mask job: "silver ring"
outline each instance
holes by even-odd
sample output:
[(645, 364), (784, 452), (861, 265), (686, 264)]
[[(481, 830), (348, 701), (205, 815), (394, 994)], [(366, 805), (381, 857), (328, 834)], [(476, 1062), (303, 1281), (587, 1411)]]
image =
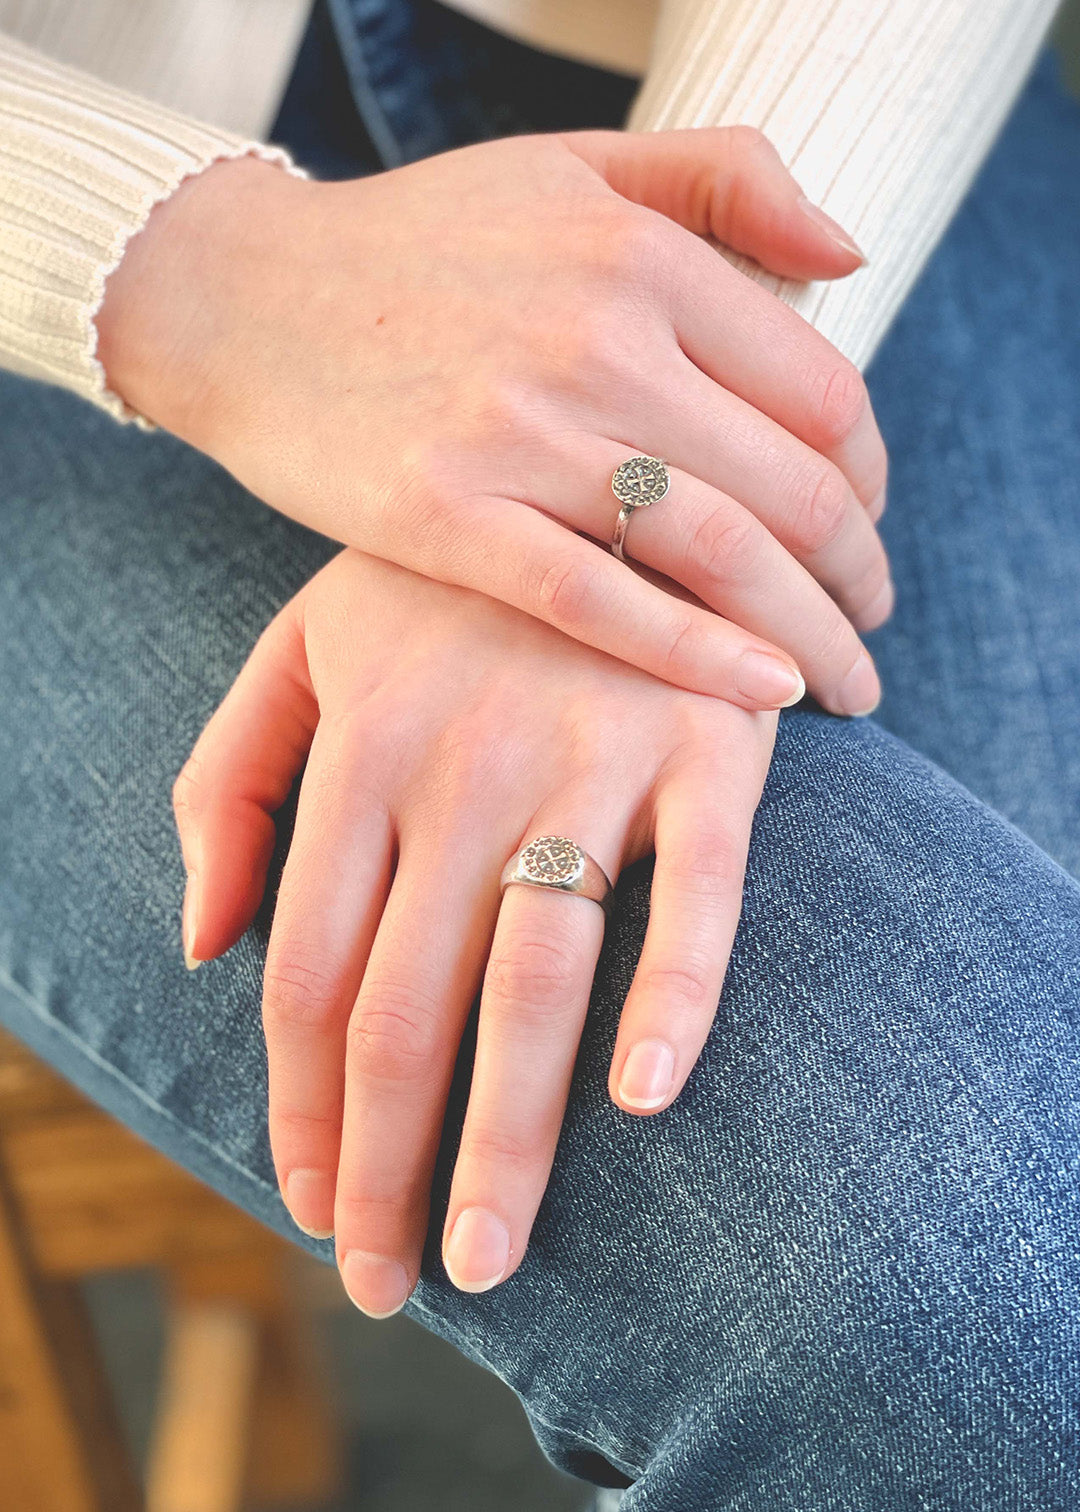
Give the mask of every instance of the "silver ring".
[(670, 474), (661, 458), (640, 454), (623, 461), (614, 471), (611, 481), (612, 490), (621, 505), (614, 529), (611, 549), (615, 557), (623, 563), (627, 560), (624, 545), (628, 525), (635, 510), (659, 502), (667, 493), (670, 486)]
[(552, 889), (585, 897), (600, 904), (606, 914), (610, 911), (613, 895), (611, 883), (599, 864), (571, 839), (558, 836), (542, 836), (531, 841), (509, 860), (503, 870), (500, 881), (501, 891), (514, 884)]

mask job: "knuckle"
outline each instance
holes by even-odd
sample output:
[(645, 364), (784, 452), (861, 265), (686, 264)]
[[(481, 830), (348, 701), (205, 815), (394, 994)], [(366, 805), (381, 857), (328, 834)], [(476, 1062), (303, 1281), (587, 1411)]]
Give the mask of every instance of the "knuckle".
[(333, 1015), (338, 1000), (337, 985), (329, 974), (300, 951), (293, 948), (287, 951), (272, 951), (267, 961), (264, 977), (264, 1011), (271, 1027), (283, 1024), (300, 1027), (323, 1028)]
[(490, 959), (485, 986), (490, 999), (496, 1007), (510, 1011), (519, 1018), (531, 1011), (547, 1016), (572, 1002), (576, 983), (575, 963), (568, 947), (554, 940), (535, 935), (520, 934), (508, 940), (505, 949)]
[(793, 545), (797, 553), (811, 556), (833, 545), (845, 529), (849, 513), (849, 498), (847, 485), (835, 469), (827, 466), (810, 486), (801, 507), (796, 510), (793, 526)]
[(704, 571), (712, 582), (720, 584), (741, 580), (751, 571), (761, 548), (763, 533), (756, 520), (748, 513), (736, 507), (717, 506), (707, 512), (694, 531), (689, 546), (688, 559), (691, 564)]
[(350, 1020), (347, 1033), (347, 1053), (350, 1066), (366, 1079), (383, 1083), (412, 1083), (426, 1080), (432, 1075), (438, 1052), (436, 1011), (430, 999), (415, 985), (384, 982), (365, 987), (362, 1002), (358, 1004)]
[(291, 947), (286, 950), (269, 952), (264, 974), (263, 995), (264, 1021), (268, 1034), (281, 1027), (302, 1028), (318, 1030), (328, 1028), (337, 1014), (340, 997), (337, 983), (322, 965), (318, 964), (304, 951)]
[[(377, 1247), (378, 1252), (406, 1263), (405, 1247), (391, 1237), (409, 1227), (409, 1217), (418, 1202), (423, 1200), (420, 1192), (407, 1185), (398, 1190), (383, 1193), (369, 1184), (344, 1183), (339, 1180), (335, 1197), (335, 1237), (339, 1248), (338, 1261), (340, 1265), (344, 1252), (351, 1248)], [(365, 1242), (365, 1235), (374, 1236)]]
[(380, 500), (389, 522), (399, 531), (404, 521), (414, 537), (430, 540), (441, 546), (447, 533), (456, 529), (458, 505), (472, 494), (476, 452), (482, 403), (475, 401), (467, 423), (459, 413), (453, 434), (439, 425), (433, 434), (412, 440), (400, 454), (393, 479), (382, 488), (372, 490), (373, 497)]
[(815, 646), (817, 658), (829, 676), (837, 677), (841, 676), (852, 666), (861, 646), (852, 625), (838, 609), (834, 610), (830, 607), (829, 612), (824, 616), (816, 637)]
[(655, 274), (658, 259), (666, 258), (668, 239), (662, 219), (654, 214), (633, 208), (624, 210), (614, 224), (605, 226), (603, 237), (598, 240), (597, 255), (608, 278), (621, 285), (635, 284)]
[(560, 327), (553, 344), (554, 376), (562, 392), (578, 398), (595, 400), (597, 390), (618, 385), (633, 390), (637, 384), (638, 363), (636, 357), (644, 331), (642, 322), (635, 317), (633, 310), (624, 297), (607, 297), (599, 293), (576, 304)]
[(846, 596), (852, 614), (859, 618), (867, 611), (881, 592), (887, 581), (888, 576), (887, 569), (883, 563), (876, 561), (873, 565), (860, 574), (848, 588)]
[(888, 452), (883, 439), (879, 435), (875, 439), (872, 458), (866, 470), (866, 474), (860, 481), (864, 498), (869, 503), (888, 487), (889, 461)]
[(203, 761), (194, 751), (188, 758), (174, 781), (171, 794), (173, 810), (178, 824), (196, 817), (201, 807), (207, 781)]
[(272, 1142), (279, 1143), (286, 1142), (293, 1148), (304, 1148), (323, 1145), (328, 1138), (336, 1139), (340, 1133), (341, 1125), (340, 1111), (323, 1113), (309, 1108), (288, 1107), (272, 1095), (270, 1101), (270, 1117)]
[(680, 893), (709, 898), (727, 897), (733, 888), (741, 885), (744, 861), (744, 847), (739, 844), (737, 837), (726, 828), (715, 824), (700, 829), (669, 851), (664, 860), (664, 884)]
[(506, 1127), (491, 1123), (479, 1123), (465, 1130), (459, 1159), (470, 1165), (508, 1170), (515, 1173), (523, 1173), (534, 1168), (537, 1162), (537, 1144), (535, 1139), (522, 1134), (516, 1134)]
[[(656, 299), (669, 290), (680, 269), (685, 248), (672, 223), (659, 213), (637, 205), (625, 204), (591, 224), (589, 245), (582, 260), (587, 293), (595, 311), (616, 339), (631, 317), (655, 313)], [(633, 370), (633, 356), (624, 340), (623, 349), (628, 351), (627, 370)]]
[(861, 375), (856, 367), (845, 359), (839, 359), (825, 371), (820, 382), (820, 395), (816, 407), (814, 443), (826, 450), (839, 446), (851, 435), (862, 416), (868, 402), (868, 395)]
[(676, 1005), (694, 1011), (707, 1007), (715, 1008), (718, 997), (713, 974), (708, 972), (704, 966), (685, 961), (678, 966), (652, 966), (641, 971), (640, 989), (649, 996), (662, 1001), (667, 1010)]
[(761, 129), (746, 123), (737, 123), (729, 128), (731, 139), (734, 146), (741, 150), (749, 152), (760, 152), (767, 149), (771, 153), (773, 149), (767, 137)]
[[(468, 406), (467, 415), (457, 423), (463, 427), (463, 449), (466, 455), (489, 454), (532, 434), (538, 426), (541, 404), (539, 393), (525, 380), (503, 371), (490, 375), (480, 383)], [(463, 455), (450, 480), (443, 476), (444, 485), (451, 482), (461, 491), (460, 475), (466, 466)]]
[(684, 686), (696, 682), (700, 672), (703, 632), (698, 623), (691, 617), (677, 616), (664, 637), (657, 671), (662, 679), (677, 686)]
[(596, 597), (597, 577), (596, 569), (582, 561), (563, 559), (546, 564), (542, 569), (536, 582), (534, 597), (542, 617), (557, 626), (573, 633), (586, 623)]

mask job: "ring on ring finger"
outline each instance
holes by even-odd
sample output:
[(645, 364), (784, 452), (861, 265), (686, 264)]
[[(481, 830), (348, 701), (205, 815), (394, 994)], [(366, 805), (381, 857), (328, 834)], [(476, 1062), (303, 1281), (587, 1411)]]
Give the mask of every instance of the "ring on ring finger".
[(670, 487), (670, 477), (666, 465), (660, 458), (639, 453), (627, 459), (616, 468), (611, 479), (612, 490), (621, 505), (615, 524), (611, 549), (614, 556), (621, 562), (626, 562), (625, 539), (630, 521), (636, 510), (652, 505), (665, 497)]

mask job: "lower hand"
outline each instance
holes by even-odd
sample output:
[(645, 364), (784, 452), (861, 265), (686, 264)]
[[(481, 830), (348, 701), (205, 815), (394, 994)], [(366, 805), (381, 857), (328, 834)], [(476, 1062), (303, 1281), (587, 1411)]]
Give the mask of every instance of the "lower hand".
[(690, 1072), (713, 1022), (738, 917), (750, 827), (771, 754), (777, 718), (666, 685), (481, 595), (437, 583), (348, 550), (325, 567), (274, 620), (196, 746), (175, 787), (175, 805), (188, 878), (184, 946), (193, 961), (225, 952), (249, 925), (261, 899), (275, 834), (273, 817), (306, 759), (293, 837), (276, 906), (265, 973), (264, 1022), (270, 1069), (270, 1136), (282, 1193), (297, 1223), (314, 1234), (334, 1232), (344, 1282), (355, 1303), (376, 1316), (396, 1310), (415, 1286), (428, 1219), (429, 1189), (458, 1045), (477, 990), (482, 988), (475, 1067), (443, 1241), (446, 1269), (457, 1286), (479, 1292), (508, 1277), (521, 1261), (553, 1158), (603, 932), (603, 910), (588, 899), (520, 885), (498, 893), (503, 863), (532, 837), (572, 836), (610, 875), (654, 849), (657, 856), (647, 937), (623, 1011), (610, 1069), (609, 1095), (629, 1114), (653, 1114), (672, 1103)]

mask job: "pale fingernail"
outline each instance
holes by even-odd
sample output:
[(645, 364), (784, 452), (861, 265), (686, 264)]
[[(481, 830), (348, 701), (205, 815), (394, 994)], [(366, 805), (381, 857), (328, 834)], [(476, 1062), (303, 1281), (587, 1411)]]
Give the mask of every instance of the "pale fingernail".
[(320, 1227), (320, 1220), (333, 1211), (335, 1184), (329, 1173), (312, 1169), (299, 1168), (291, 1172), (284, 1181), (283, 1196), (293, 1222), (308, 1236), (319, 1240), (331, 1238), (333, 1230)]
[(895, 601), (895, 589), (891, 580), (886, 580), (879, 591), (860, 613), (860, 628), (867, 629), (877, 628), (886, 621), (892, 611)]
[(883, 487), (874, 498), (867, 507), (867, 512), (872, 522), (877, 523), (884, 514), (886, 505), (886, 489)]
[(835, 220), (805, 196), (799, 196), (798, 207), (810, 220), (827, 234), (842, 249), (858, 258), (864, 266), (868, 260), (861, 249)]
[(187, 877), (182, 913), (182, 936), (185, 962), (188, 970), (194, 970), (202, 962), (194, 955), (194, 943), (196, 935), (196, 894), (197, 880), (195, 872), (190, 872)]
[(797, 702), (805, 695), (805, 683), (800, 673), (788, 663), (768, 653), (753, 650), (744, 652), (739, 659), (735, 671), (736, 687), (743, 696), (766, 708), (784, 708)]
[(407, 1272), (401, 1264), (389, 1257), (366, 1251), (348, 1250), (341, 1261), (341, 1276), (346, 1293), (357, 1308), (373, 1319), (381, 1320), (397, 1313), (408, 1299), (410, 1289)]
[(463, 1209), (456, 1218), (445, 1246), (444, 1264), (451, 1281), (460, 1290), (472, 1293), (484, 1292), (497, 1285), (507, 1270), (510, 1258), (510, 1235), (506, 1224), (492, 1212), (479, 1207)]
[(881, 689), (877, 674), (869, 654), (863, 649), (854, 665), (839, 685), (835, 694), (836, 712), (852, 716), (863, 716), (869, 714), (880, 703)]
[(629, 1106), (642, 1109), (658, 1108), (668, 1097), (674, 1079), (676, 1059), (673, 1049), (667, 1042), (659, 1039), (648, 1039), (634, 1045), (627, 1056), (618, 1085), (620, 1099)]

